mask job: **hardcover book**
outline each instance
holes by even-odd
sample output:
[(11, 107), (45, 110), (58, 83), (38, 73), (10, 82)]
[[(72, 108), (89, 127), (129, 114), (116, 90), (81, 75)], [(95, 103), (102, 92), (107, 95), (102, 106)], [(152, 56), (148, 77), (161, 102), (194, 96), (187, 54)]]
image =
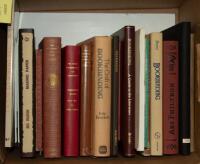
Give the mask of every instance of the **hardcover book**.
[(43, 115), (43, 143), (44, 157), (47, 158), (57, 158), (61, 157), (61, 38), (59, 37), (45, 37), (42, 42), (43, 60)]
[(141, 30), (136, 31), (135, 36), (135, 80), (135, 149), (138, 151), (143, 152), (144, 150), (144, 126), (145, 128), (144, 121), (145, 101), (145, 66), (146, 68), (145, 61), (145, 32), (143, 29), (139, 29)]
[(91, 102), (92, 90), (91, 86), (92, 82), (92, 48), (90, 44), (84, 44), (82, 45), (81, 46), (81, 73), (80, 100), (80, 156), (90, 156), (91, 154)]
[(36, 151), (42, 152), (43, 148), (42, 143), (43, 120), (43, 116), (42, 103), (43, 100), (42, 87), (43, 89), (42, 84), (43, 79), (42, 76), (42, 50), (40, 49), (39, 48), (36, 52), (36, 90), (35, 94), (36, 100)]
[(178, 154), (179, 150), (178, 145), (178, 104), (179, 100), (178, 91), (178, 85), (179, 79), (178, 81), (179, 71), (178, 67), (179, 65), (179, 61), (178, 42), (176, 41), (164, 41), (163, 46), (163, 76), (163, 147), (164, 145), (163, 150), (164, 154), (170, 155), (171, 154)]
[(74, 156), (79, 156), (79, 118), (80, 98), (80, 47), (78, 46), (67, 46), (63, 48), (64, 52), (63, 56), (64, 64), (64, 116), (64, 138), (63, 136), (64, 144), (64, 156), (71, 156), (76, 157)]
[(163, 113), (162, 100), (162, 81), (163, 83), (162, 74), (162, 70), (163, 66), (162, 62), (163, 58), (163, 50), (162, 33), (153, 33), (151, 34), (150, 35), (150, 71), (151, 69), (150, 78), (150, 135), (151, 155), (154, 156), (159, 156), (163, 155), (163, 121), (162, 117)]
[(120, 134), (121, 146), (122, 154), (125, 156), (130, 157), (135, 155), (135, 27), (133, 26), (126, 26), (121, 29), (113, 34), (113, 36), (118, 36), (120, 41), (120, 68), (121, 82), (120, 80), (121, 85), (120, 94), (120, 106), (121, 110), (120, 115)]
[(34, 45), (34, 30), (32, 29), (20, 29), (19, 32), (19, 79), (20, 77), (19, 84), (19, 93), (20, 99), (19, 97), (20, 113), (20, 119), (21, 148), (22, 157), (32, 157), (34, 156), (35, 146), (35, 139), (34, 141), (35, 135), (35, 120), (34, 116), (35, 108), (35, 70), (34, 72), (35, 66), (35, 62), (34, 58), (35, 54)]
[(174, 40), (179, 42), (179, 51), (180, 55), (179, 62), (179, 145), (180, 153), (184, 155), (189, 155), (190, 153), (190, 141), (191, 143), (190, 134), (190, 41), (191, 27), (191, 23), (189, 22), (183, 22), (163, 31), (163, 37), (164, 41)]

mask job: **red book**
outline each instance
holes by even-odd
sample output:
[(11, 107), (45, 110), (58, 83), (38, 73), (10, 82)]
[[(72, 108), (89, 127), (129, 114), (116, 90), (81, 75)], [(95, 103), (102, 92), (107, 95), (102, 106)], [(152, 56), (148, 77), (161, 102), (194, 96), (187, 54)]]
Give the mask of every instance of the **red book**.
[(78, 156), (79, 154), (79, 116), (80, 100), (79, 102), (80, 96), (80, 47), (78, 46), (66, 46), (64, 49), (64, 55), (63, 53), (64, 63), (64, 156)]
[(163, 95), (163, 126), (164, 138), (163, 142), (164, 146), (164, 154), (170, 155), (171, 154), (177, 154), (178, 152), (178, 96), (179, 98), (178, 91), (178, 82), (179, 76), (178, 69), (179, 63), (178, 42), (176, 41), (165, 41), (164, 43), (163, 66)]

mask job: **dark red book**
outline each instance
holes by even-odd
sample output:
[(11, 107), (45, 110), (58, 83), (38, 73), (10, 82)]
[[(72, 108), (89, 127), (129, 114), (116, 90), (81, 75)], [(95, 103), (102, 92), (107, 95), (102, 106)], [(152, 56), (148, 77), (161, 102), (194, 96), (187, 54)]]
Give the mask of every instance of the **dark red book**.
[(80, 98), (80, 47), (78, 46), (66, 46), (64, 49), (63, 59), (64, 61), (64, 139), (63, 137), (64, 143), (64, 156), (78, 156), (79, 154), (79, 118)]
[(164, 150), (164, 154), (170, 155), (171, 154), (178, 154), (179, 147), (178, 146), (178, 94), (178, 75), (179, 77), (178, 69), (179, 63), (178, 42), (176, 41), (164, 41), (163, 67), (163, 128), (164, 138), (163, 142), (164, 146), (163, 145)]

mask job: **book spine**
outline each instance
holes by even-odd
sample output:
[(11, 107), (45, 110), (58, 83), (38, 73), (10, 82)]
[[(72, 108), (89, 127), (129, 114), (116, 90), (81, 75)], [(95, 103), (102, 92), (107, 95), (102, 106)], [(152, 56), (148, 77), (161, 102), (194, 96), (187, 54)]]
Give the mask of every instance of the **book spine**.
[(42, 131), (43, 123), (42, 125), (43, 116), (42, 103), (43, 99), (42, 88), (42, 70), (42, 50), (40, 49), (39, 48), (36, 52), (36, 93), (35, 91), (36, 97), (36, 151), (42, 152), (41, 151), (43, 150), (42, 141)]
[(91, 97), (92, 97), (91, 93), (92, 75), (92, 58), (91, 45), (89, 44), (85, 44), (81, 46), (81, 84), (80, 89), (81, 87), (80, 106), (80, 155), (83, 156), (87, 156), (91, 155)]
[(145, 56), (145, 33), (143, 29), (139, 29), (141, 30), (136, 31), (135, 35), (135, 50), (136, 48), (135, 55), (135, 149), (138, 151), (143, 152), (144, 150), (144, 120), (145, 100)]
[(80, 66), (80, 47), (78, 46), (66, 46), (64, 49), (64, 156), (74, 156), (74, 157), (79, 155), (79, 110), (80, 100), (79, 102), (80, 96)]
[(124, 29), (124, 35), (125, 33), (124, 40), (124, 55), (122, 61), (123, 62), (122, 67), (122, 81), (121, 87), (122, 85), (121, 94), (121, 102), (122, 100), (121, 109), (121, 126), (122, 154), (125, 156), (130, 157), (135, 155), (135, 29), (133, 26), (129, 26)]
[(19, 81), (20, 91), (19, 93), (20, 97), (20, 115), (21, 133), (20, 131), (21, 137), (21, 149), (22, 157), (33, 157), (34, 155), (34, 150), (35, 146), (34, 135), (35, 135), (34, 130), (34, 101), (35, 97), (34, 92), (35, 88), (34, 81), (34, 31), (31, 29), (21, 29), (19, 32), (20, 40), (19, 47), (20, 77), (20, 83)]
[(95, 37), (93, 41), (94, 41), (94, 47), (92, 75), (92, 111), (93, 109), (92, 118), (92, 151), (92, 155), (98, 157), (106, 157), (110, 156), (110, 135), (111, 113), (111, 37)]
[(43, 141), (44, 157), (47, 158), (57, 158), (61, 157), (61, 38), (53, 37), (47, 37), (49, 38), (44, 38), (43, 43), (43, 98)]
[(145, 62), (145, 115), (144, 124), (145, 129), (144, 133), (144, 151), (143, 155), (145, 156), (149, 156), (150, 154), (150, 124), (149, 126), (150, 118), (150, 101), (149, 103), (150, 97), (150, 66), (150, 39), (147, 35), (146, 40), (146, 45)]
[(159, 156), (163, 155), (163, 134), (162, 130), (163, 126), (162, 119), (162, 111), (163, 113), (162, 106), (162, 66), (163, 68), (162, 59), (162, 34), (160, 33), (152, 33), (150, 36), (150, 42), (151, 51), (150, 49), (151, 63), (150, 69), (151, 71), (151, 75), (150, 73), (151, 78), (150, 83), (151, 83), (150, 88), (150, 117), (151, 115), (150, 122), (150, 135), (151, 141), (150, 143), (151, 147), (151, 155), (155, 156)]
[(112, 156), (116, 156), (118, 153), (118, 119), (119, 101), (118, 103), (119, 97), (119, 37), (117, 36), (113, 36), (112, 41), (112, 77), (111, 102), (111, 154)]
[(164, 41), (163, 60), (163, 112), (163, 144), (164, 148), (163, 149), (163, 153), (168, 155), (173, 154), (178, 154), (178, 74), (178, 63), (179, 58), (178, 53), (178, 42), (174, 41)]
[(14, 142), (14, 136), (13, 132), (14, 128), (14, 113), (13, 108), (14, 110), (13, 103), (13, 45), (13, 34), (14, 30), (12, 25), (10, 25), (8, 26), (7, 37), (7, 67), (6, 84), (6, 111), (5, 134), (5, 147), (12, 147)]

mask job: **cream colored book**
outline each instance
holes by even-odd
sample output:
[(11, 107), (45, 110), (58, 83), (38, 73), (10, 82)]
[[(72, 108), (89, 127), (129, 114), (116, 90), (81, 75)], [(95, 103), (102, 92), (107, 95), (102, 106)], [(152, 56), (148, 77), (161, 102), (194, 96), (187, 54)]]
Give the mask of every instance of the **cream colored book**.
[(151, 70), (150, 77), (150, 139), (151, 155), (154, 156), (159, 156), (163, 155), (163, 130), (162, 132), (163, 126), (162, 120), (163, 115), (162, 102), (162, 84), (163, 76), (162, 70), (163, 64), (162, 65), (163, 56), (162, 58), (163, 50), (163, 44), (162, 33), (154, 33), (150, 34), (150, 72)]
[(139, 29), (141, 30), (136, 31), (135, 36), (135, 51), (136, 49), (135, 56), (135, 100), (135, 149), (138, 151), (144, 151), (144, 122), (145, 100), (145, 32), (143, 29)]
[(93, 56), (92, 61), (93, 59), (92, 70), (92, 101), (91, 99), (92, 107), (91, 106), (92, 114), (92, 121), (91, 126), (92, 124), (92, 130), (91, 134), (92, 142), (91, 146), (92, 148), (92, 155), (98, 157), (106, 157), (110, 156), (110, 133), (111, 111), (111, 37), (94, 37), (91, 43), (93, 47)]

